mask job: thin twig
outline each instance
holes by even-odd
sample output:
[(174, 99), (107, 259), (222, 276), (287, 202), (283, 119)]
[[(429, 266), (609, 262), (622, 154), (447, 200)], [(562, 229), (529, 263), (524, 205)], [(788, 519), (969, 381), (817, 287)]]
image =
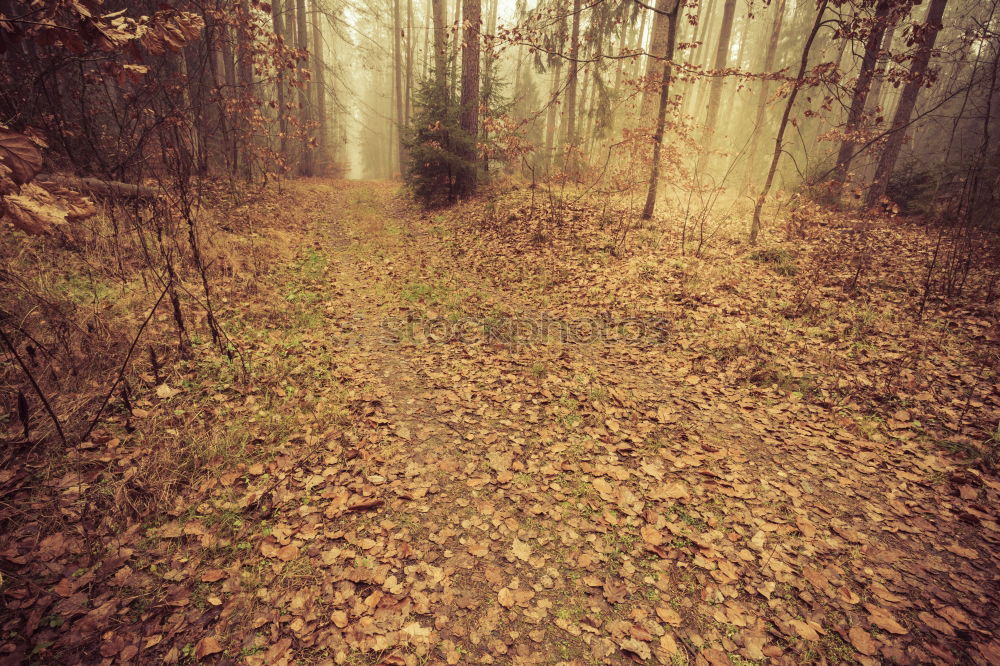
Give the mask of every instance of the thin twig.
[(107, 393), (96, 414), (86, 430), (80, 438), (81, 441), (85, 441), (89, 436), (95, 427), (115, 390), (122, 379), (130, 362), (131, 357), (138, 342), (147, 325), (151, 320), (155, 312), (172, 285), (172, 279), (168, 279), (167, 283), (154, 305), (149, 312), (139, 329), (131, 344), (117, 376)]
[(0, 327), (0, 337), (6, 345), (28, 379), (50, 417), (56, 429), (62, 443), (65, 446), (67, 442), (65, 435), (57, 415), (32, 374), (18, 353), (15, 346), (5, 333)]

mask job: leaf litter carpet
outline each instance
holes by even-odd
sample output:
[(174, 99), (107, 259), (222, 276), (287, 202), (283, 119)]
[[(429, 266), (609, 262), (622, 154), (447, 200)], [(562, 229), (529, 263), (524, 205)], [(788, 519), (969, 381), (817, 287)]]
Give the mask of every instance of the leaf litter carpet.
[[(296, 334), (302, 370), (287, 377), (302, 392), (336, 384), (349, 397), (349, 422), (309, 424), (269, 461), (243, 465), (204, 486), (208, 499), (153, 528), (117, 562), (81, 576), (69, 576), (73, 537), (50, 543), (42, 591), (25, 588), (23, 614), (67, 662), (307, 664), (502, 664), (999, 663), (997, 479), (953, 462), (917, 434), (930, 398), (947, 406), (948, 380), (962, 369), (904, 371), (899, 390), (917, 395), (911, 407), (892, 406), (877, 422), (860, 418), (861, 402), (832, 403), (825, 389), (734, 381), (740, 363), (721, 366), (705, 354), (713, 336), (741, 336), (746, 300), (776, 276), (745, 275), (726, 298), (671, 298), (677, 285), (628, 273), (618, 258), (595, 259), (586, 211), (569, 216), (569, 230), (545, 244), (482, 227), (482, 212), (469, 205), (449, 217), (410, 210), (389, 184), (308, 181), (292, 185), (296, 207), (288, 223), (303, 227), (303, 248), (322, 259), (322, 270), (310, 277), (319, 323)], [(227, 539), (211, 518), (214, 496), (230, 498), (241, 517), (239, 534)], [(745, 345), (743, 362), (775, 345), (794, 357), (796, 344), (777, 334)], [(539, 333), (541, 320), (590, 328), (584, 341)], [(987, 390), (975, 410), (996, 416), (996, 394)], [(270, 315), (278, 337), (286, 302), (275, 298)], [(625, 319), (645, 313), (640, 337)], [(42, 620), (55, 617), (66, 623), (48, 628)]]

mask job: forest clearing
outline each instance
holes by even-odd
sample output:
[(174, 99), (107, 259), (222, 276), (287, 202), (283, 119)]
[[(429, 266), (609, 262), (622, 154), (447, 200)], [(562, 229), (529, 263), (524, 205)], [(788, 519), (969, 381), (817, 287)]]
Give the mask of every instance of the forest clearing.
[(650, 1), (313, 0), (143, 3), (0, 1), (0, 41), (6, 66), (0, 87), (0, 520), (0, 664), (588, 664), (1000, 664), (1000, 340), (998, 252), (1000, 3), (894, 0)]

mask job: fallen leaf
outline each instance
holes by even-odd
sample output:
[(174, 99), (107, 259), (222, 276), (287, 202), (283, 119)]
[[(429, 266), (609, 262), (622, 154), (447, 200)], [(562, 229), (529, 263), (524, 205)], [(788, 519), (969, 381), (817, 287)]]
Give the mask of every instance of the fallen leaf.
[(945, 547), (948, 551), (965, 558), (970, 559), (978, 559), (979, 555), (977, 551), (973, 549), (964, 547), (957, 543), (953, 543)]
[(349, 505), (346, 507), (350, 511), (363, 511), (377, 508), (383, 505), (384, 501), (380, 499), (373, 499)]
[(668, 606), (656, 606), (656, 615), (665, 623), (676, 626), (681, 624), (681, 618), (678, 612)]
[(651, 658), (651, 650), (649, 645), (633, 638), (629, 638), (620, 642), (620, 648), (627, 653), (632, 653), (637, 657), (644, 662)]
[(163, 399), (167, 399), (172, 397), (178, 393), (179, 391), (170, 387), (166, 383), (162, 383), (156, 387), (156, 394), (159, 398)]
[(280, 548), (275, 552), (275, 556), (280, 560), (284, 562), (290, 561), (298, 557), (299, 551), (299, 547), (293, 544), (289, 544)]
[(805, 538), (810, 539), (816, 535), (816, 528), (813, 522), (803, 516), (799, 516), (796, 520), (796, 526), (799, 531)]
[(935, 630), (953, 637), (955, 632), (952, 626), (945, 620), (937, 616), (925, 611), (918, 612), (918, 618), (925, 624)]
[(511, 549), (514, 555), (521, 561), (527, 561), (531, 555), (531, 549), (530, 545), (515, 538)]
[(869, 613), (869, 618), (871, 622), (880, 628), (891, 633), (901, 635), (909, 633), (892, 615), (888, 610), (871, 604), (866, 604), (865, 607)]
[(872, 656), (877, 653), (877, 645), (868, 632), (861, 628), (856, 626), (850, 628), (848, 633), (851, 644), (861, 653), (865, 655)]
[(655, 528), (651, 525), (644, 525), (640, 530), (641, 535), (646, 543), (653, 546), (658, 546), (663, 544), (664, 538), (662, 534)]
[(789, 621), (790, 625), (801, 638), (811, 641), (817, 641), (821, 638), (815, 629), (804, 621), (794, 619)]
[(216, 636), (207, 636), (199, 641), (195, 648), (194, 654), (197, 659), (203, 659), (207, 656), (224, 651)]
[(600, 494), (605, 495), (613, 495), (613, 489), (609, 482), (602, 478), (597, 476), (592, 483), (592, 485)]
[(223, 569), (210, 569), (203, 573), (200, 579), (203, 582), (215, 582), (227, 577), (228, 573)]

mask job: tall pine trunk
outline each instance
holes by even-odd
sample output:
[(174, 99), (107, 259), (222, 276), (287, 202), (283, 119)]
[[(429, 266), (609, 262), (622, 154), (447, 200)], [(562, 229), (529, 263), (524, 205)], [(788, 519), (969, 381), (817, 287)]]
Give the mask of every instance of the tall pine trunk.
[(404, 126), (409, 126), (410, 122), (412, 107), (413, 85), (413, 69), (414, 51), (413, 28), (414, 23), (413, 6), (413, 0), (406, 0), (407, 10), (406, 47), (406, 56), (404, 108)]
[(470, 163), (468, 168), (463, 170), (463, 182), (458, 184), (461, 194), (468, 195), (475, 191), (477, 185), (478, 159), (476, 143), (478, 136), (480, 96), (479, 92), (480, 76), (480, 46), (481, 12), (480, 0), (463, 0), (464, 42), (462, 52), (462, 62), (460, 124), (470, 139), (471, 145), (464, 157)]
[(447, 69), (445, 23), (445, 10), (443, 4), (444, 0), (430, 0), (432, 13), (434, 40), (434, 74), (439, 93), (444, 98), (447, 86)]
[[(288, 131), (287, 112), (285, 98), (285, 68), (283, 63), (279, 63), (275, 84), (276, 88), (276, 100), (278, 108), (279, 136), (279, 153), (283, 159), (288, 160), (288, 152), (287, 139)], [(285, 41), (285, 31), (281, 0), (272, 0), (272, 15), (273, 29), (279, 43), (283, 45)]]
[(313, 0), (313, 61), (315, 97), (316, 103), (317, 141), (316, 161), (318, 166), (318, 172), (322, 174), (327, 170), (329, 158), (329, 129), (327, 119), (327, 94), (325, 80), (325, 52), (321, 27), (322, 12), (318, 0)]
[[(300, 129), (303, 135), (302, 151), (299, 174), (308, 177), (314, 175), (314, 157), (311, 146), (310, 137), (312, 130), (312, 115), (309, 100), (309, 92), (310, 86), (307, 82), (303, 82), (298, 91)], [(309, 42), (308, 24), (305, 0), (296, 0), (297, 38), (297, 47), (304, 52), (308, 52)]]
[(403, 48), (400, 9), (400, 0), (393, 0), (393, 27), (394, 31), (393, 42), (393, 84), (395, 107), (395, 116), (396, 159), (398, 172), (402, 173), (405, 162), (404, 149), (401, 130), (405, 122), (404, 115), (404, 110), (402, 78), (402, 52)]
[(567, 77), (567, 103), (565, 129), (563, 136), (562, 144), (567, 160), (567, 170), (571, 172), (576, 171), (577, 161), (574, 155), (576, 148), (577, 82), (579, 65), (577, 61), (579, 57), (581, 0), (573, 0), (573, 9), (569, 64), (569, 71)]
[[(670, 63), (665, 63), (662, 71), (659, 104), (653, 140), (653, 153), (650, 177), (644, 209), (642, 215), (642, 219), (650, 219), (654, 212), (657, 194), (662, 145), (669, 99), (671, 72), (671, 67)], [(680, 4), (678, 0), (668, 0), (668, 2), (657, 2), (657, 8), (669, 13), (669, 26), (664, 57), (669, 61), (673, 59), (674, 47), (677, 30), (677, 20)], [(674, 5), (668, 9), (667, 4)]]

